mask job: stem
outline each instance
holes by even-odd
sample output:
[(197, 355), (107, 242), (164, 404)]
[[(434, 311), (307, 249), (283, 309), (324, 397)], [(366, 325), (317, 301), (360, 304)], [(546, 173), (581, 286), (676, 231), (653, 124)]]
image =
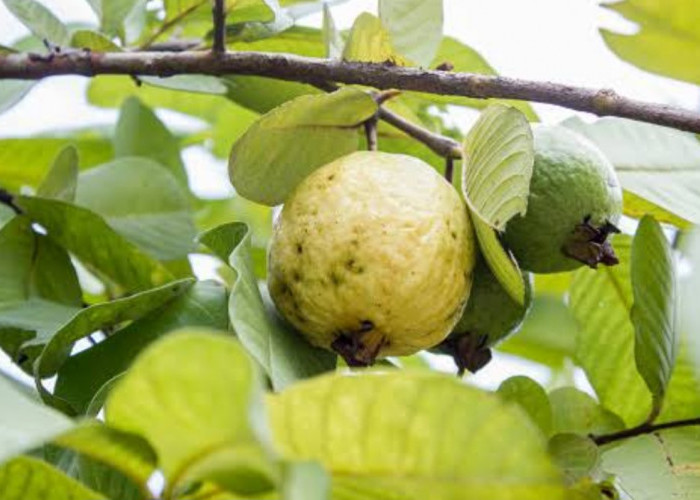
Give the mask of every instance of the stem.
[(445, 159), (445, 167), (444, 176), (447, 181), (448, 181), (451, 185), (453, 181), (454, 163), (454, 158), (447, 156)]
[(17, 214), (21, 214), (22, 211), (14, 202), (13, 196), (8, 192), (1, 188), (0, 189), (0, 204), (4, 204), (13, 210)]
[(383, 120), (401, 130), (410, 136), (428, 146), (432, 151), (441, 156), (455, 158), (461, 158), (462, 154), (460, 146), (455, 140), (432, 132), (415, 124), (392, 112), (382, 107), (379, 110), (378, 117)]
[(213, 11), (214, 39), (212, 49), (213, 53), (225, 53), (226, 49), (225, 41), (226, 35), (226, 13), (224, 0), (214, 0)]
[(218, 54), (207, 52), (186, 51), (177, 53), (163, 52), (131, 52), (59, 54), (47, 61), (27, 54), (7, 54), (0, 56), (0, 79), (41, 79), (49, 76), (72, 74), (91, 76), (98, 74), (129, 74), (166, 77), (179, 74), (236, 75), (253, 75), (312, 84), (322, 81), (368, 86), (380, 89), (397, 89), (476, 98), (495, 98), (523, 100), (557, 105), (602, 116), (617, 116), (700, 134), (700, 114), (673, 106), (649, 103), (622, 97), (608, 89), (600, 90), (553, 83), (467, 73), (457, 73), (366, 63), (319, 59), (279, 53), (241, 52)]
[(168, 21), (166, 21), (161, 25), (158, 28), (140, 47), (142, 50), (150, 47), (160, 36), (193, 12), (203, 4), (205, 0), (203, 0), (186, 9)]
[(614, 433), (596, 436), (590, 436), (593, 441), (598, 445), (602, 445), (628, 438), (651, 433), (667, 429), (690, 426), (700, 425), (700, 417), (695, 418), (668, 422), (658, 424), (653, 424), (645, 423), (635, 427)]
[(377, 121), (377, 117), (375, 116), (364, 122), (365, 133), (367, 142), (367, 149), (370, 151), (377, 151), (378, 147)]

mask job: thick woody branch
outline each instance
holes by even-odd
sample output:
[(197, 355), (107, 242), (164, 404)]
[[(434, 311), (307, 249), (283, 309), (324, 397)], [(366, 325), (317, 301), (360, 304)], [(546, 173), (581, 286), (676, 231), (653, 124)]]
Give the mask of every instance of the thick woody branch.
[(602, 116), (611, 115), (670, 127), (700, 134), (700, 114), (672, 106), (653, 104), (621, 97), (611, 90), (598, 90), (548, 82), (540, 82), (494, 76), (399, 67), (389, 65), (327, 60), (275, 53), (241, 52), (220, 54), (187, 51), (178, 53), (144, 52), (65, 54), (50, 58), (27, 54), (11, 54), (0, 56), (0, 79), (41, 79), (49, 76), (74, 74), (89, 76), (104, 74), (144, 75), (165, 77), (179, 74), (236, 75), (254, 75), (313, 84), (322, 81), (370, 86), (380, 89), (397, 89), (478, 98), (505, 98), (553, 104)]

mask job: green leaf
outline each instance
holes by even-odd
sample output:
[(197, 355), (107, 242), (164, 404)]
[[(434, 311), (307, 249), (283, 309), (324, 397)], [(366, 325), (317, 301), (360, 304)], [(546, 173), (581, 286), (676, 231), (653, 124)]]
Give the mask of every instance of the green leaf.
[(483, 111), (465, 139), (464, 147), (462, 177), (462, 189), (473, 213), (478, 214), (482, 220), (498, 231), (503, 231), (507, 223), (513, 216), (526, 214), (530, 183), (534, 162), (534, 148), (532, 132), (525, 116), (514, 108), (498, 104), (493, 104)]
[(566, 477), (567, 483), (573, 485), (578, 481), (591, 475), (600, 464), (600, 453), (598, 448), (591, 439), (577, 434), (567, 433), (555, 435), (551, 438), (548, 445), (549, 452), (556, 464), (563, 470)]
[(74, 146), (68, 146), (61, 150), (53, 163), (51, 168), (42, 182), (37, 189), (37, 196), (48, 198), (52, 198), (69, 202), (74, 201), (78, 175), (78, 153)]
[[(696, 332), (700, 331), (700, 308), (696, 307), (694, 298), (700, 297), (700, 231), (696, 230), (692, 234), (690, 241), (688, 252), (688, 259), (692, 267), (692, 273), (682, 289), (682, 298), (681, 302), (682, 312), (682, 318), (684, 329), (689, 332)], [(700, 371), (700, 340), (696, 334), (690, 337), (691, 360), (694, 362), (696, 369)]]
[(334, 93), (314, 96), (303, 96), (288, 102), (260, 118), (234, 145), (229, 161), (229, 172), (233, 184), (239, 194), (253, 201), (269, 205), (280, 204), (306, 176), (319, 167), (333, 160), (356, 150), (358, 145), (358, 134), (356, 127), (369, 118), (377, 111), (377, 105), (370, 95), (357, 89), (344, 88)]
[(57, 437), (53, 442), (60, 447), (78, 452), (83, 456), (114, 468), (122, 473), (143, 491), (147, 492), (146, 483), (155, 469), (156, 463), (155, 453), (143, 438), (116, 430), (108, 427), (97, 421), (84, 423), (78, 427)]
[(51, 239), (72, 253), (83, 262), (103, 274), (128, 291), (144, 290), (165, 283), (171, 279), (170, 273), (164, 266), (141, 251), (118, 234), (97, 214), (84, 208), (68, 204), (60, 201), (22, 196), (16, 199), (18, 204), (32, 220), (42, 225), (47, 231)]
[(0, 178), (0, 186), (9, 190), (17, 191), (24, 186), (37, 187), (45, 177), (57, 155), (66, 147), (72, 145), (77, 149), (81, 164), (81, 168), (86, 168), (109, 161), (113, 155), (111, 144), (108, 140), (84, 134), (75, 134), (72, 138), (40, 137), (17, 139), (0, 139), (0, 170), (3, 174)]
[(421, 66), (427, 67), (433, 59), (442, 40), (443, 22), (443, 0), (380, 0), (378, 8), (381, 21), (389, 33), (391, 41), (398, 52), (410, 60), (415, 62)]
[(677, 290), (674, 257), (661, 227), (651, 216), (645, 216), (639, 224), (632, 244), (630, 270), (634, 301), (631, 312), (631, 318), (635, 328), (635, 357), (637, 368), (652, 394), (655, 414), (659, 412), (669, 382), (675, 361), (677, 348), (677, 323), (676, 319), (677, 301)]
[(12, 14), (34, 34), (37, 38), (41, 40), (45, 39), (59, 46), (66, 46), (70, 40), (70, 35), (68, 30), (64, 24), (49, 10), (40, 3), (35, 0), (3, 0), (4, 4)]
[[(95, 52), (119, 52), (123, 50), (111, 40), (102, 34), (93, 30), (83, 29), (72, 32), (70, 46), (81, 49), (88, 49)], [(110, 3), (119, 3), (118, 1)]]
[(281, 389), (300, 379), (307, 378), (336, 368), (336, 358), (334, 354), (311, 345), (277, 315), (270, 301), (265, 302), (258, 288), (257, 280), (253, 273), (250, 252), (251, 233), (244, 223), (231, 223), (216, 228), (201, 235), (199, 240), (212, 249), (217, 256), (229, 264), (236, 273), (236, 280), (231, 288), (229, 307), (229, 315), (232, 326), (242, 344), (267, 373), (275, 390)]
[(697, 428), (685, 428), (666, 431), (649, 435), (644, 435), (626, 440), (619, 445), (606, 450), (603, 455), (603, 468), (610, 473), (615, 475), (618, 488), (630, 498), (637, 500), (677, 499), (697, 500), (700, 496), (700, 471), (697, 465), (700, 460), (700, 435)]
[(552, 427), (552, 412), (549, 400), (547, 395), (543, 388), (535, 381), (525, 376), (515, 376), (509, 378), (502, 382), (497, 391), (498, 395), (504, 400), (518, 405), (526, 412), (531, 419), (542, 431), (545, 435), (549, 435)]
[(281, 455), (290, 460), (318, 460), (331, 475), (334, 498), (399, 499), (403, 500), (433, 498), (448, 499), (562, 498), (561, 478), (550, 462), (540, 432), (516, 407), (504, 404), (500, 399), (463, 384), (454, 378), (429, 372), (390, 371), (385, 373), (367, 373), (357, 376), (330, 375), (297, 384), (268, 400), (270, 424)]
[(697, 26), (700, 21), (700, 6), (692, 0), (677, 0), (669, 4), (657, 2), (656, 0), (627, 0), (614, 3), (607, 3), (603, 6), (624, 16), (629, 20), (639, 25), (639, 31), (632, 35), (615, 33), (606, 29), (601, 29), (601, 33), (608, 46), (620, 57), (648, 71), (673, 78), (684, 80), (696, 84), (700, 83), (700, 70), (696, 64), (688, 64), (688, 61), (693, 61), (700, 49), (700, 35), (697, 30)]
[[(567, 120), (564, 125), (586, 136), (601, 149), (614, 165), (624, 190), (662, 210), (663, 216), (658, 219), (666, 222), (677, 223), (679, 218), (686, 222), (679, 227), (686, 227), (691, 223), (700, 224), (700, 193), (693, 188), (700, 183), (700, 144), (694, 135), (664, 127), (615, 118), (603, 118), (592, 124), (587, 124), (578, 119)], [(635, 204), (629, 205), (626, 197), (624, 211), (633, 216), (640, 216), (640, 208)]]
[(358, 61), (372, 63), (385, 63), (404, 66), (409, 64), (408, 60), (398, 54), (392, 43), (391, 36), (382, 24), (379, 18), (371, 14), (364, 12), (357, 17), (350, 31), (343, 53), (343, 59), (347, 61)]
[(132, 97), (125, 100), (122, 106), (114, 137), (114, 149), (116, 157), (137, 156), (148, 158), (167, 167), (178, 181), (187, 187), (187, 178), (180, 155), (180, 146), (177, 140), (168, 130), (155, 114), (137, 98)]
[(567, 433), (573, 433), (585, 435), (592, 434), (606, 434), (624, 429), (624, 423), (618, 416), (602, 407), (589, 395), (573, 387), (563, 387), (552, 391), (549, 395), (552, 411), (552, 434)]
[(109, 425), (118, 429), (143, 436), (154, 448), (167, 483), (165, 497), (170, 497), (174, 489), (194, 480), (208, 479), (233, 490), (239, 489), (246, 493), (260, 492), (270, 488), (270, 465), (258, 440), (262, 430), (258, 415), (262, 385), (253, 364), (236, 340), (191, 329), (165, 337), (141, 354), (127, 374), (112, 391), (106, 404), (106, 420)]
[(112, 162), (84, 172), (79, 177), (76, 199), (76, 204), (84, 207), (103, 217), (109, 226), (145, 253), (158, 260), (173, 260), (185, 257), (194, 250), (195, 225), (186, 191), (166, 168), (146, 158), (131, 157), (118, 159)]
[(163, 286), (142, 292), (123, 298), (91, 306), (83, 309), (51, 335), (50, 339), (39, 337), (31, 341), (31, 345), (47, 343), (34, 369), (38, 378), (45, 378), (55, 375), (62, 364), (68, 357), (74, 343), (78, 340), (97, 330), (141, 317), (185, 292), (193, 284), (194, 280), (186, 279), (169, 283)]
[(111, 36), (119, 35), (123, 32), (125, 20), (138, 4), (140, 0), (87, 0), (99, 19), (101, 31)]
[[(0, 376), (0, 398), (3, 410), (0, 414), (0, 463), (18, 454), (40, 445), (71, 428), (74, 424), (63, 415), (29, 398), (21, 392), (6, 378)], [(0, 492), (2, 489), (2, 483), (0, 479)]]
[(504, 248), (495, 230), (489, 226), (487, 222), (483, 221), (478, 214), (470, 211), (472, 221), (479, 244), (480, 249), (491, 271), (508, 294), (515, 302), (521, 305), (525, 304), (525, 284), (523, 280), (522, 274), (514, 258), (510, 252)]
[(322, 467), (317, 462), (299, 462), (287, 464), (284, 471), (282, 498), (284, 500), (329, 500), (331, 487), (330, 483), (330, 479)]
[(635, 336), (634, 327), (630, 319), (633, 297), (630, 275), (630, 262), (631, 240), (628, 236), (616, 236), (611, 240), (620, 261), (618, 265), (597, 270), (582, 268), (576, 271), (571, 285), (569, 302), (573, 313), (580, 326), (576, 344), (577, 362), (585, 371), (602, 404), (622, 418), (629, 427), (645, 420), (650, 413), (651, 405), (651, 395), (635, 366)]
[(227, 292), (221, 284), (211, 281), (199, 281), (181, 295), (114, 333), (100, 343), (69, 358), (59, 369), (55, 389), (55, 395), (65, 400), (80, 414), (84, 414), (95, 395), (115, 377), (126, 371), (139, 353), (151, 343), (162, 336), (182, 326), (198, 326), (224, 330), (228, 329)]
[(15, 80), (9, 79), (0, 81), (0, 114), (1, 114), (13, 107), (25, 97), (34, 86), (36, 82), (28, 80)]
[(14, 459), (0, 467), (0, 497), (4, 500), (107, 500), (104, 496), (84, 486), (43, 461), (23, 456)]

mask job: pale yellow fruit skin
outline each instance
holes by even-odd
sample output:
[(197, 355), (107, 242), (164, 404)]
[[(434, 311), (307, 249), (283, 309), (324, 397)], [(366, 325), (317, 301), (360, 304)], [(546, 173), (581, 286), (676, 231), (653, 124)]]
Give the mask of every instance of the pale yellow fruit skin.
[(427, 164), (414, 157), (377, 152), (356, 152), (324, 166), (305, 179), (290, 196), (276, 222), (268, 256), (268, 282), (270, 293), (279, 311), (315, 345), (326, 348), (342, 333), (357, 331), (368, 320), (374, 325), (370, 337), (382, 344), (378, 357), (411, 354), (439, 343), (448, 335), (463, 311), (469, 295), (476, 252), (473, 230), (464, 203), (454, 188)]

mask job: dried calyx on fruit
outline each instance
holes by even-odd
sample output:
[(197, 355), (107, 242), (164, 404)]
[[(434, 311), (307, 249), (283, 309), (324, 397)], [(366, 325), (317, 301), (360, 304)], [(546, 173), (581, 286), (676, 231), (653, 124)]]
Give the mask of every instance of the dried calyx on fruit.
[(474, 373), (484, 367), (491, 359), (491, 352), (490, 348), (517, 330), (526, 316), (532, 302), (532, 279), (530, 273), (522, 273), (525, 286), (525, 301), (523, 305), (517, 303), (507, 293), (489, 269), (481, 255), (477, 260), (471, 294), (466, 309), (450, 335), (432, 351), (452, 355), (460, 376), (467, 370)]
[(437, 344), (447, 336), (461, 316), (469, 296), (476, 250), (472, 227), (463, 201), (453, 187), (428, 165), (414, 157), (376, 152), (357, 152), (336, 160), (314, 172), (299, 185), (286, 202), (275, 226), (268, 257), (268, 284), (271, 295), (278, 309), (312, 344), (336, 351), (351, 365), (370, 365), (378, 358), (393, 355), (409, 355)]
[(616, 226), (622, 211), (622, 190), (613, 167), (601, 151), (587, 139), (565, 128), (544, 126), (533, 129), (535, 145), (535, 160), (526, 215), (514, 217), (507, 225), (503, 240), (512, 252), (523, 269), (538, 273), (550, 273), (572, 270), (585, 264), (594, 268), (599, 264), (613, 265), (618, 262), (611, 245), (607, 240), (608, 235), (619, 231)]

